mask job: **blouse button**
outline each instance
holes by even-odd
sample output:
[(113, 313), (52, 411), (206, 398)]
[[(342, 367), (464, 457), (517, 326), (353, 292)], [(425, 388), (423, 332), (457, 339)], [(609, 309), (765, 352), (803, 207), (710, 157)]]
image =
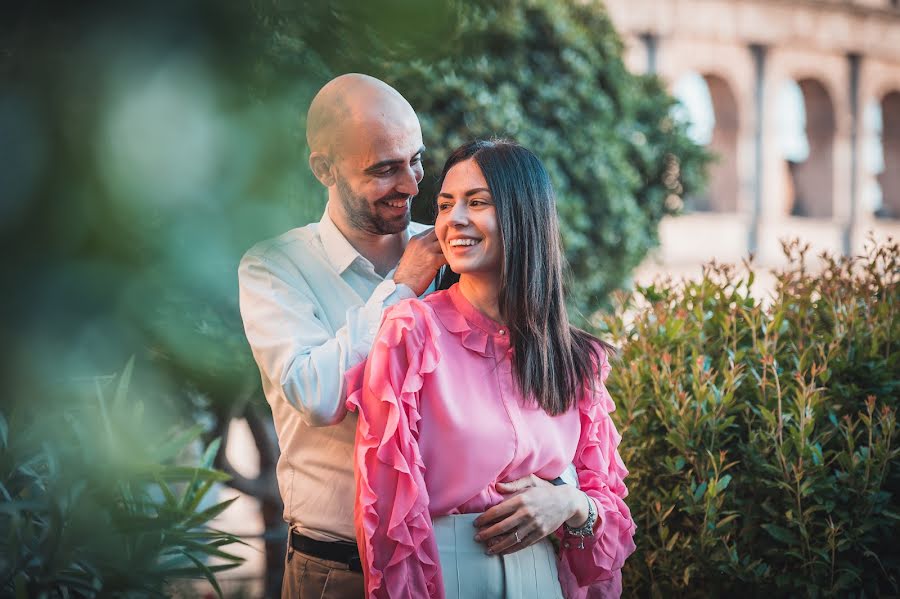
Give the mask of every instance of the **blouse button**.
[(505, 330), (501, 329), (499, 331), (500, 336), (501, 335), (505, 335)]

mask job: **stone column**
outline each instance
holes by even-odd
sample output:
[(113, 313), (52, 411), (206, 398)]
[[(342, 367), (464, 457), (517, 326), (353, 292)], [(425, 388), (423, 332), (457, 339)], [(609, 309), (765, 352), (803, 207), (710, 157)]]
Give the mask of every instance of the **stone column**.
[(747, 246), (748, 252), (756, 254), (759, 248), (759, 232), (763, 201), (763, 155), (765, 115), (764, 107), (766, 95), (765, 84), (766, 74), (765, 69), (767, 48), (760, 44), (751, 44), (749, 48), (753, 58), (754, 70), (754, 99), (753, 138), (754, 136), (752, 191)]
[(860, 112), (859, 102), (861, 55), (850, 52), (848, 56), (849, 80), (850, 136), (850, 167), (848, 192), (849, 196), (849, 213), (843, 237), (843, 253), (850, 255), (857, 247), (856, 230), (859, 220), (859, 170), (860, 166), (859, 151), (859, 134)]

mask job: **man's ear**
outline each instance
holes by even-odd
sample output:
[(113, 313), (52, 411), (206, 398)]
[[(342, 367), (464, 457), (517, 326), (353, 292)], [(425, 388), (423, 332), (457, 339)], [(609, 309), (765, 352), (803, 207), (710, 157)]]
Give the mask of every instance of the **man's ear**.
[(334, 185), (336, 181), (332, 168), (332, 162), (326, 155), (321, 152), (311, 152), (309, 159), (309, 165), (316, 178), (326, 187), (330, 187)]

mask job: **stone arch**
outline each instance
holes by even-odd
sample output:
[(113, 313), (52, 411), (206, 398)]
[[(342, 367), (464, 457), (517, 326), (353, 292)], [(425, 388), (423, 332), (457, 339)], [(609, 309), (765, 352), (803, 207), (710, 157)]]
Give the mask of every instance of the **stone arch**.
[(884, 169), (877, 177), (882, 193), (882, 208), (878, 211), (877, 216), (893, 218), (900, 218), (900, 91), (892, 91), (884, 95), (881, 101), (882, 127), (882, 135), (881, 140), (884, 164)]
[(818, 218), (831, 218), (833, 214), (834, 188), (833, 190), (834, 144), (837, 129), (834, 106), (831, 97), (826, 88), (819, 80), (806, 78), (797, 82), (803, 97), (806, 124), (805, 131), (809, 149), (808, 157), (803, 162), (788, 162), (788, 171), (790, 175), (789, 187), (792, 191), (790, 201), (790, 215)]
[(738, 207), (739, 184), (737, 159), (739, 131), (740, 126), (738, 98), (730, 81), (725, 77), (709, 70), (701, 71), (686, 68), (682, 70), (673, 85), (675, 94), (683, 103), (678, 113), (680, 118), (688, 118), (691, 124), (688, 132), (697, 143), (704, 145), (717, 159), (710, 165), (708, 187), (701, 193), (693, 194), (685, 199), (685, 208), (689, 211), (735, 212)]
[(714, 114), (714, 126), (712, 135), (708, 148), (718, 156), (718, 161), (711, 167), (708, 192), (710, 209), (717, 212), (735, 212), (738, 207), (738, 197), (739, 185), (737, 155), (739, 132), (739, 112), (737, 98), (727, 80), (715, 74), (707, 73), (703, 75), (708, 87)]

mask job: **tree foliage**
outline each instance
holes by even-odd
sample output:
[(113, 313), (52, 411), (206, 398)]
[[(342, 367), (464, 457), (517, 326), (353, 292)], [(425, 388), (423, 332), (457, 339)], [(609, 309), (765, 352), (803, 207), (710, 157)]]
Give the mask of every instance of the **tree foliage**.
[(605, 320), (609, 331), (622, 344), (620, 364), (610, 377), (609, 388), (618, 405), (613, 417), (623, 436), (621, 454), (630, 471), (628, 501), (638, 526), (638, 550), (625, 565), (624, 587), (630, 596), (747, 596), (809, 596), (893, 596), (900, 590), (900, 557), (895, 540), (900, 532), (900, 452), (896, 422), (900, 385), (900, 253), (896, 242), (869, 246), (867, 254), (854, 258), (823, 256), (820, 271), (809, 266), (806, 248), (795, 242), (784, 247), (791, 264), (776, 274), (776, 290), (763, 301), (750, 294), (753, 275), (727, 265), (709, 265), (698, 282), (657, 282), (622, 300), (617, 313)]

